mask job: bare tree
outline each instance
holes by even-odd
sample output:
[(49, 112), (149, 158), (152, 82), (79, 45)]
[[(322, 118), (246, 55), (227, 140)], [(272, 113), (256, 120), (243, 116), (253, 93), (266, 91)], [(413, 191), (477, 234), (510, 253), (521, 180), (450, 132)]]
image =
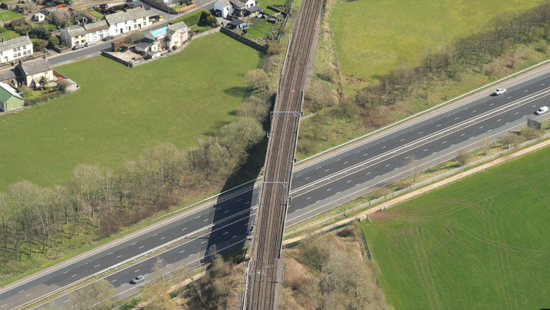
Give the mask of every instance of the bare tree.
[(456, 160), (459, 166), (463, 166), (467, 164), (471, 156), (471, 154), (465, 150), (462, 149), (457, 152), (457, 155)]
[(82, 310), (90, 309), (99, 310), (105, 310), (112, 309), (116, 301), (115, 298), (117, 294), (116, 290), (108, 281), (103, 279), (95, 282), (88, 286), (82, 288), (69, 296), (70, 304), (72, 305), (71, 309)]
[(419, 164), (414, 154), (412, 154), (406, 162), (407, 167), (410, 171), (410, 172), (413, 177), (413, 182), (416, 182), (416, 176), (419, 168)]
[(490, 147), (491, 142), (488, 137), (487, 135), (483, 135), (483, 136), (479, 143), (479, 147), (482, 151), (484, 155), (487, 155)]
[(245, 78), (247, 82), (247, 83), (252, 89), (257, 90), (255, 89), (264, 91), (268, 89), (270, 80), (269, 81), (269, 77), (265, 71), (260, 69), (256, 69), (246, 73)]

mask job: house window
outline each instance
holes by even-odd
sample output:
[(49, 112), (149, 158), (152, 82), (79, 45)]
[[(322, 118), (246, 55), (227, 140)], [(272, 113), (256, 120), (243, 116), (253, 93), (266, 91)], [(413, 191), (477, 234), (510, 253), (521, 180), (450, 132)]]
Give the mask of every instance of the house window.
[(26, 50), (26, 46), (23, 46), (23, 50)]
[(146, 21), (146, 17), (143, 17), (143, 21)]
[(21, 47), (19, 47), (18, 46), (17, 51), (21, 51)]
[(18, 57), (21, 57), (21, 53), (18, 53)]
[(137, 25), (134, 25), (134, 29), (137, 29)]
[(138, 20), (134, 19), (134, 23), (138, 22), (136, 21)]

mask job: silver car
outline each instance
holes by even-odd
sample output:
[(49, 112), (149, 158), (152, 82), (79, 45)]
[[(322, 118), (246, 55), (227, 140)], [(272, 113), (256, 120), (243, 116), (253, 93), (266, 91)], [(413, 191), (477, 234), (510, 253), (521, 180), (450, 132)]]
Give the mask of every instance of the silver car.
[(143, 281), (144, 280), (144, 276), (143, 275), (139, 275), (137, 276), (129, 282), (132, 284), (136, 284)]
[(493, 94), (497, 96), (499, 96), (506, 93), (507, 89), (503, 88), (499, 88), (495, 90)]

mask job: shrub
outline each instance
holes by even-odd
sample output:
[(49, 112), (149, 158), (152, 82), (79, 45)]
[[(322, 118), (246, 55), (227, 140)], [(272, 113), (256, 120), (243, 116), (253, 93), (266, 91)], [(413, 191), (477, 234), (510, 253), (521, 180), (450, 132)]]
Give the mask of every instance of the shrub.
[(174, 51), (179, 47), (176, 45), (175, 44), (172, 48), (173, 51), (174, 49)]
[(267, 53), (269, 55), (276, 55), (280, 53), (282, 49), (282, 43), (272, 42), (273, 43), (269, 43)]
[(323, 68), (319, 74), (319, 76), (321, 79), (331, 83), (335, 81), (336, 79), (336, 72), (332, 65), (330, 65), (324, 68)]
[(464, 150), (460, 150), (457, 154), (456, 160), (459, 166), (463, 166), (467, 164), (471, 156), (472, 155), (468, 152)]
[(49, 43), (51, 46), (55, 46), (59, 45), (59, 39), (57, 37), (53, 36), (49, 38)]
[(3, 33), (7, 31), (5, 27), (0, 27), (0, 33)]

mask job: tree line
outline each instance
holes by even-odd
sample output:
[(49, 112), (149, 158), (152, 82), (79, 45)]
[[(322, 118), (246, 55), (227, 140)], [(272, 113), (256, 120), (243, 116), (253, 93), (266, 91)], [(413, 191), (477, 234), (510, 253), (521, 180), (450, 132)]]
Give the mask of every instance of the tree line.
[[(401, 63), (390, 73), (381, 77), (377, 83), (373, 83), (357, 92), (355, 99), (358, 104), (365, 107), (376, 107), (382, 105), (393, 104), (411, 95), (414, 90), (425, 84), (426, 80), (438, 81), (444, 78), (460, 79), (460, 74), (468, 69), (477, 69), (482, 70), (483, 66), (513, 50), (521, 44), (528, 44), (544, 40), (549, 41), (550, 21), (550, 2), (547, 2), (537, 7), (519, 14), (510, 13), (499, 16), (488, 23), (475, 34), (465, 37), (456, 39), (453, 43), (445, 46), (436, 52), (427, 51), (422, 55), (418, 66), (412, 67), (405, 63)], [(508, 65), (512, 70), (516, 61), (512, 59)]]
[[(258, 119), (251, 117), (238, 117), (235, 121), (222, 127), (217, 135), (208, 139), (199, 138), (198, 147), (188, 150), (182, 150), (171, 143), (163, 143), (145, 148), (136, 160), (128, 161), (117, 171), (95, 164), (83, 163), (74, 168), (71, 180), (67, 184), (50, 187), (41, 187), (29, 181), (21, 181), (10, 186), (6, 192), (0, 192), (0, 247), (1, 259), (5, 262), (38, 253), (45, 253), (49, 249), (60, 246), (70, 239), (82, 236), (91, 230), (99, 237), (106, 237), (159, 211), (166, 209), (187, 193), (192, 191), (204, 194), (215, 186), (219, 187), (235, 172), (243, 165), (251, 148), (265, 138), (265, 133)], [(245, 104), (245, 109), (249, 109), (254, 103)]]

